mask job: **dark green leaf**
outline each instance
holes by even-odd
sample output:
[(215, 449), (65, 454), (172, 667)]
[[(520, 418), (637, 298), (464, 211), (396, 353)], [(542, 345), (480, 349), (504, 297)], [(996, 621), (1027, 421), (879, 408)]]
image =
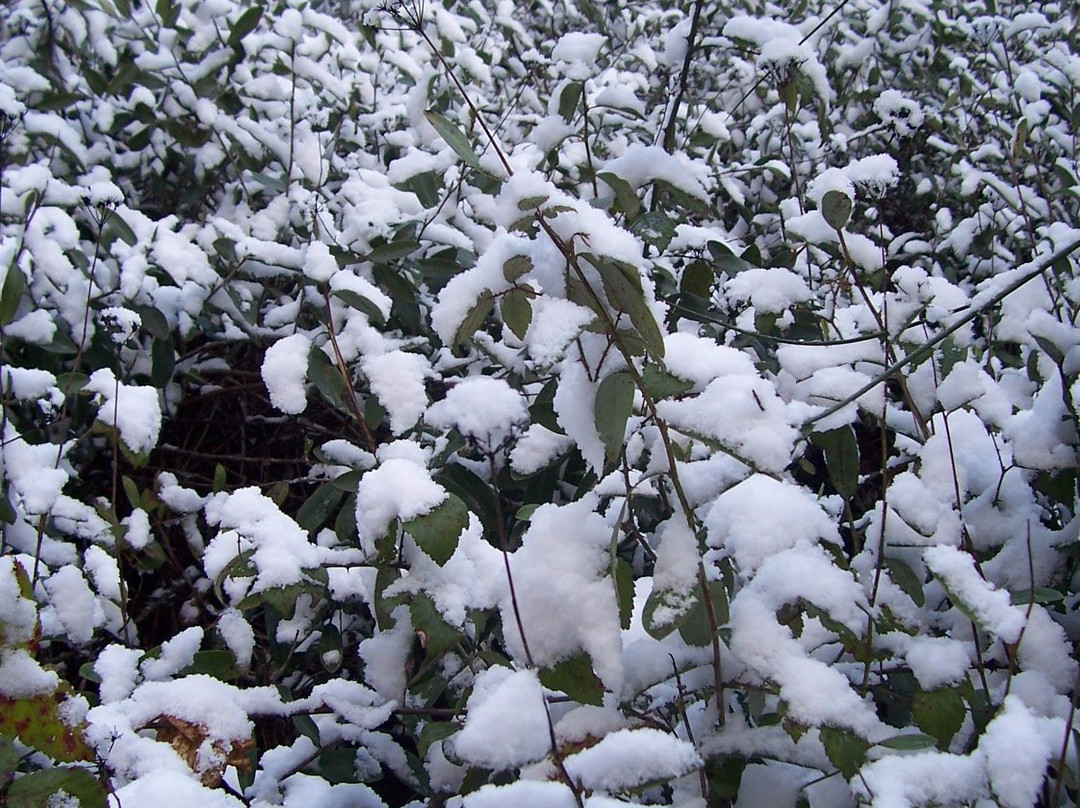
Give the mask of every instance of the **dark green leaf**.
[(852, 200), (850, 196), (838, 190), (829, 190), (823, 196), (821, 202), (821, 209), (822, 215), (826, 222), (837, 231), (842, 230), (849, 222), (852, 211)]
[(854, 777), (866, 760), (866, 754), (871, 744), (850, 730), (826, 726), (822, 726), (819, 730), (821, 740), (830, 761), (841, 773), (845, 779), (849, 780)]
[(447, 623), (429, 595), (420, 590), (413, 598), (410, 604), (410, 617), (414, 630), (422, 634), (421, 641), (427, 657), (437, 657), (454, 648), (463, 638), (461, 631)]
[(380, 264), (390, 263), (410, 255), (420, 249), (420, 243), (411, 239), (400, 239), (374, 247), (367, 256), (367, 260), (373, 263)]
[(320, 485), (315, 491), (301, 506), (296, 514), (295, 520), (305, 531), (312, 532), (320, 529), (347, 493), (331, 481)]
[(428, 751), (433, 744), (446, 739), (458, 732), (461, 728), (458, 724), (450, 722), (436, 722), (432, 721), (425, 724), (417, 742), (418, 754), (422, 757), (426, 757)]
[(236, 21), (231, 28), (227, 43), (231, 48), (240, 45), (242, 39), (256, 28), (260, 20), (263, 13), (263, 9), (261, 5), (253, 5), (244, 12)]
[(841, 495), (847, 499), (852, 498), (857, 490), (859, 482), (859, 450), (856, 436), (850, 426), (843, 426), (838, 428), (822, 432), (816, 432), (811, 435), (811, 441), (823, 450), (830, 480)]
[(662, 639), (678, 628), (696, 602), (692, 593), (675, 593), (671, 591), (654, 589), (649, 595), (644, 606), (642, 621), (645, 631), (655, 639)]
[(631, 184), (621, 177), (611, 172), (602, 171), (597, 174), (597, 178), (601, 180), (609, 186), (615, 195), (616, 210), (631, 218), (638, 216), (642, 209), (641, 202), (636, 192)]
[(175, 369), (175, 362), (176, 356), (172, 340), (159, 340), (155, 339), (151, 346), (151, 367), (150, 380), (153, 386), (163, 390), (171, 380)]
[[(698, 587), (694, 593), (695, 599), (694, 603), (679, 621), (679, 634), (688, 645), (703, 647), (710, 645), (714, 637), (705, 599), (701, 597), (701, 591)], [(721, 581), (710, 581), (708, 587), (716, 624), (718, 628), (724, 626), (729, 620), (727, 593)]]
[(345, 383), (339, 370), (320, 347), (313, 346), (309, 354), (308, 376), (325, 399), (339, 408), (346, 409), (345, 399), (346, 391)]
[(1064, 600), (1064, 594), (1057, 590), (1047, 587), (1037, 587), (1034, 591), (1027, 589), (1015, 591), (1011, 595), (1012, 604), (1015, 605), (1025, 606), (1031, 603), (1046, 604), (1060, 602)]
[(925, 603), (925, 595), (923, 589), (923, 583), (908, 564), (895, 558), (885, 558), (884, 566), (893, 582), (912, 599), (917, 606), (922, 607)]
[(334, 478), (330, 483), (346, 493), (354, 493), (357, 489), (360, 480), (363, 475), (363, 471), (358, 469), (353, 469)]
[(653, 358), (662, 358), (664, 354), (664, 344), (663, 337), (655, 318), (645, 299), (640, 277), (637, 268), (623, 263), (590, 256), (588, 260), (595, 266), (600, 273), (604, 289), (612, 306), (618, 310), (629, 314), (632, 322)]
[(457, 155), (469, 166), (479, 169), (480, 165), (479, 159), (476, 153), (465, 134), (452, 122), (444, 116), (433, 110), (427, 110), (425, 114), (426, 119)]
[(80, 808), (107, 808), (107, 793), (103, 785), (95, 776), (85, 769), (60, 767), (32, 772), (17, 779), (10, 785), (4, 805), (8, 808), (50, 808), (58, 803), (54, 797), (61, 791), (76, 799)]
[(482, 326), (493, 308), (494, 298), (491, 292), (486, 289), (481, 292), (476, 302), (470, 309), (455, 334), (453, 342), (454, 346), (460, 346), (471, 340), (473, 336)]
[(594, 404), (594, 416), (597, 432), (604, 445), (606, 460), (612, 462), (617, 459), (623, 448), (627, 421), (632, 413), (636, 387), (632, 375), (626, 371), (619, 371), (606, 377), (599, 385)]
[(913, 719), (920, 730), (935, 738), (940, 749), (946, 750), (952, 738), (962, 726), (966, 712), (964, 701), (957, 689), (953, 687), (945, 687), (933, 690), (917, 692), (914, 697), (913, 706)]
[(2, 287), (0, 287), (0, 326), (5, 326), (11, 323), (17, 314), (26, 285), (26, 279), (21, 269), (16, 266), (8, 266)]
[(913, 734), (905, 734), (893, 736), (876, 744), (878, 746), (900, 751), (917, 751), (935, 747), (935, 739), (931, 736), (919, 733)]
[(650, 211), (637, 216), (630, 224), (629, 230), (648, 244), (662, 251), (666, 250), (675, 234), (675, 228), (676, 222), (670, 218), (663, 211)]
[(135, 311), (139, 315), (143, 329), (154, 338), (160, 340), (169, 340), (172, 336), (172, 330), (169, 325), (168, 321), (160, 311), (151, 306), (136, 306)]
[(558, 111), (559, 115), (568, 123), (572, 121), (581, 98), (583, 89), (583, 83), (579, 82), (571, 82), (565, 86), (560, 94), (559, 100)]
[(449, 493), (446, 500), (427, 514), (416, 517), (404, 523), (403, 529), (411, 535), (420, 549), (439, 565), (444, 565), (454, 554), (462, 531), (469, 525), (469, 510), (463, 501), (455, 494)]
[(715, 274), (712, 267), (704, 261), (695, 261), (684, 267), (680, 280), (680, 289), (683, 293), (695, 296), (704, 300), (708, 300), (711, 294), (712, 286), (715, 281)]
[(16, 770), (19, 760), (19, 754), (15, 749), (12, 740), (6, 736), (0, 735), (0, 788), (11, 779)]
[(529, 295), (522, 288), (514, 287), (504, 294), (501, 299), (501, 311), (504, 322), (511, 332), (520, 339), (524, 338), (532, 319), (532, 308)]
[(186, 675), (205, 674), (221, 681), (232, 681), (238, 679), (242, 673), (232, 652), (228, 650), (218, 649), (211, 649), (196, 652), (190, 665), (185, 668), (183, 672)]
[(633, 609), (634, 587), (634, 574), (632, 566), (621, 558), (615, 560), (614, 575), (614, 580), (619, 609), (621, 627), (625, 630), (630, 628)]
[(533, 269), (533, 263), (530, 257), (526, 255), (516, 255), (506, 260), (503, 266), (503, 273), (504, 277), (508, 283), (515, 283), (522, 277)]
[(339, 299), (352, 308), (368, 316), (369, 320), (377, 326), (385, 326), (385, 319), (382, 312), (376, 304), (356, 291), (348, 289), (339, 289), (332, 292), (333, 296)]
[(670, 373), (660, 365), (650, 363), (645, 366), (642, 374), (646, 391), (653, 400), (659, 400), (680, 395), (693, 388), (693, 383), (679, 378)]
[(591, 659), (587, 653), (581, 653), (561, 661), (550, 668), (542, 669), (539, 674), (540, 681), (547, 688), (565, 693), (568, 697), (581, 704), (600, 706), (603, 702), (604, 686), (593, 670)]

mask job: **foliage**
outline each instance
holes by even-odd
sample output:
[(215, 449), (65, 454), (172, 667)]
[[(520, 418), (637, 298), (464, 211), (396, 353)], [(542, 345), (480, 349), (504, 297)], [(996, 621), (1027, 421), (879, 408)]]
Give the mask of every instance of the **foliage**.
[(624, 3), (237, 3), (232, 0), (13, 0), (0, 9), (0, 338), (3, 423), (0, 570), (0, 800), (6, 804), (440, 805), (777, 804), (811, 805), (1076, 804), (1077, 474), (1080, 60), (1075, 10), (1067, 4), (974, 2)]

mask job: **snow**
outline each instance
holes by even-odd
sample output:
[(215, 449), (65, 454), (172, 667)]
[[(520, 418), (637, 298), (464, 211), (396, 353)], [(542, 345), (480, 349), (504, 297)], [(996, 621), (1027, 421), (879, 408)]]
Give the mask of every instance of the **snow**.
[(563, 783), (521, 780), (505, 785), (485, 785), (476, 791), (464, 797), (460, 803), (451, 802), (450, 805), (460, 805), (464, 808), (502, 808), (509, 804), (519, 808), (576, 808), (577, 804), (572, 791)]
[(547, 727), (547, 717), (543, 694), (537, 674), (530, 670), (512, 671), (508, 668), (496, 667), (478, 674), (466, 707), (466, 719), (464, 727), (450, 741), (455, 755), (472, 764), (498, 770), (516, 768), (543, 758), (551, 751)]
[(868, 764), (861, 769), (859, 775), (852, 783), (852, 790), (874, 808), (913, 808), (945, 802), (973, 802), (984, 795), (984, 761), (978, 756), (967, 756), (936, 752), (926, 752), (911, 755), (886, 757)]
[(44, 581), (44, 586), (49, 596), (66, 633), (76, 644), (88, 643), (92, 638), (96, 622), (102, 622), (100, 610), (97, 606), (94, 596), (80, 570), (69, 565), (58, 570)]
[(624, 729), (608, 734), (598, 743), (566, 758), (564, 764), (571, 777), (585, 788), (592, 790), (620, 791), (635, 788), (654, 780), (665, 780), (681, 776), (701, 766), (703, 762), (693, 745), (658, 729), (644, 728), (640, 729)]
[(707, 175), (687, 160), (675, 154), (670, 154), (659, 146), (634, 146), (621, 155), (607, 162), (600, 171), (612, 173), (629, 183), (635, 190), (657, 180), (661, 180), (692, 196), (707, 202), (710, 198), (703, 185)]
[(302, 569), (319, 567), (319, 557), (316, 547), (309, 542), (306, 534), (293, 519), (281, 512), (275, 504), (255, 487), (247, 487), (228, 494), (222, 493), (211, 498), (205, 507), (207, 522), (219, 528), (219, 532), (209, 543), (203, 557), (203, 568), (210, 579), (217, 579), (241, 552), (251, 550), (251, 563), (257, 572), (250, 584), (250, 592), (255, 593), (305, 580)]
[(158, 392), (154, 387), (127, 384), (118, 381), (111, 369), (103, 368), (92, 373), (84, 389), (101, 397), (97, 420), (107, 425), (116, 427), (120, 438), (127, 447), (137, 454), (149, 453), (156, 445), (161, 428), (162, 418)]
[(405, 521), (428, 513), (448, 497), (444, 488), (433, 481), (427, 469), (413, 458), (385, 456), (386, 446), (381, 451), (385, 458), (378, 467), (365, 473), (357, 488), (356, 515), (362, 546), (370, 557), (374, 552), (374, 542), (385, 535), (394, 519)]
[(550, 430), (540, 424), (532, 424), (516, 442), (509, 456), (511, 466), (516, 473), (523, 475), (533, 474), (545, 467), (557, 457), (569, 449), (572, 443), (570, 438)]
[(800, 544), (815, 544), (823, 539), (835, 543), (840, 541), (833, 520), (807, 491), (785, 481), (778, 481), (762, 474), (755, 474), (721, 494), (709, 510), (705, 519), (709, 545), (720, 548), (734, 559), (739, 570), (746, 575), (753, 573), (769, 557)]
[(305, 385), (308, 367), (308, 358), (311, 348), (311, 340), (303, 334), (297, 333), (281, 339), (272, 344), (266, 351), (261, 368), (261, 375), (270, 397), (271, 403), (274, 407), (282, 412), (293, 415), (303, 412), (307, 405)]
[(442, 400), (435, 403), (428, 409), (427, 422), (438, 429), (456, 429), (464, 436), (490, 452), (501, 447), (529, 420), (525, 399), (504, 380), (487, 377), (472, 377), (459, 382), (450, 389)]
[(531, 359), (540, 367), (549, 367), (560, 360), (567, 347), (594, 319), (595, 315), (591, 310), (565, 299), (543, 296), (532, 299), (532, 319), (524, 337)]
[(377, 397), (389, 416), (391, 432), (396, 436), (412, 428), (422, 416), (427, 406), (427, 397), (424, 382), (431, 374), (431, 363), (420, 354), (396, 350), (385, 354), (363, 357), (361, 367), (370, 384), (371, 390)]
[[(545, 504), (534, 511), (520, 548), (511, 555), (510, 566), (517, 597), (517, 606), (533, 662), (542, 667), (553, 665), (582, 650), (589, 654), (594, 670), (608, 689), (618, 692), (622, 679), (620, 623), (614, 588), (609, 576), (611, 529), (592, 509), (592, 503), (586, 498), (566, 505)], [(515, 659), (525, 660), (525, 653), (515, 617), (515, 608), (508, 591), (500, 605), (506, 642)]]
[(743, 271), (724, 283), (725, 292), (733, 300), (751, 304), (759, 313), (779, 313), (795, 304), (807, 302), (811, 297), (811, 292), (802, 278), (787, 269), (774, 267), (770, 269), (753, 267)]
[(981, 577), (975, 567), (974, 560), (970, 555), (955, 547), (940, 545), (924, 550), (923, 559), (933, 573), (974, 617), (980, 626), (1001, 638), (1004, 642), (1013, 643), (1018, 640), (1025, 623), (1024, 610), (1011, 605), (1011, 599), (1008, 592), (994, 588), (992, 584)]

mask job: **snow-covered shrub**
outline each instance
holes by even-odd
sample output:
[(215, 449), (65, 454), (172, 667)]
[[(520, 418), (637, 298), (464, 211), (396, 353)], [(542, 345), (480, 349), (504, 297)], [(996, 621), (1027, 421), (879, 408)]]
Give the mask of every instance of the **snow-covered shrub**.
[(1080, 175), (1077, 158), (1080, 70), (1076, 12), (1069, 4), (858, 0), (830, 4), (672, 3), (237, 3), (232, 0), (13, 0), (0, 9), (0, 388), (3, 394), (0, 574), (0, 802), (16, 805), (528, 805), (1064, 805), (1076, 802), (1077, 627)]

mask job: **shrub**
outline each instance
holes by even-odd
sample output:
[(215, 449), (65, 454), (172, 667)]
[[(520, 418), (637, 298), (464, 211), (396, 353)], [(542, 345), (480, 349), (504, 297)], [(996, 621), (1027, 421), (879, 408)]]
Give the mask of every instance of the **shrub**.
[(13, 805), (487, 805), (729, 804), (1053, 806), (1075, 802), (1077, 400), (1080, 68), (1075, 10), (1062, 3), (739, 3), (420, 4), (236, 3), (231, 0), (15, 0), (0, 10), (0, 382), (3, 392), (3, 538), (0, 547), (0, 795)]

